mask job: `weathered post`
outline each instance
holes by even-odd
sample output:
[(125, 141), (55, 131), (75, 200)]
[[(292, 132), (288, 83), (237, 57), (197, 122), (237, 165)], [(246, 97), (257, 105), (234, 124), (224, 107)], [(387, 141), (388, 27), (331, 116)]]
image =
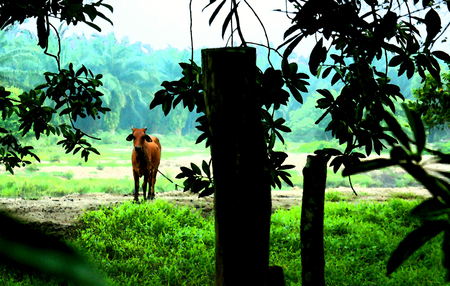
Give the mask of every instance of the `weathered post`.
[(206, 112), (211, 132), (211, 151), (215, 185), (214, 201), (215, 207), (215, 245), (216, 267), (215, 285), (267, 285), (271, 204), (270, 184), (266, 164), (267, 156), (255, 90), (256, 62), (256, 50), (251, 48), (202, 49), (202, 63), (206, 108)]
[(304, 175), (301, 221), (300, 231), (301, 247), (302, 281), (302, 286), (318, 286), (325, 285), (324, 270), (325, 264), (323, 244), (323, 233), (324, 205), (327, 171), (327, 164), (330, 157), (328, 156), (318, 155), (314, 156), (310, 155), (307, 158), (307, 162), (303, 170), (303, 177)]

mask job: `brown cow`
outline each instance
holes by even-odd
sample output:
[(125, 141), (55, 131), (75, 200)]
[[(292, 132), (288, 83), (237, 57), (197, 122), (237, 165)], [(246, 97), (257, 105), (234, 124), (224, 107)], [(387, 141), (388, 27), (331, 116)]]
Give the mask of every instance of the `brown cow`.
[(158, 138), (154, 136), (150, 136), (145, 133), (147, 127), (138, 129), (131, 126), (132, 132), (126, 139), (128, 141), (133, 141), (134, 146), (132, 154), (132, 165), (135, 184), (135, 190), (134, 197), (135, 201), (139, 201), (138, 195), (139, 187), (139, 178), (144, 176), (144, 179), (142, 187), (144, 201), (146, 198), (147, 181), (149, 184), (148, 198), (153, 199), (155, 195), (154, 190), (158, 168), (160, 163), (161, 153), (161, 146)]

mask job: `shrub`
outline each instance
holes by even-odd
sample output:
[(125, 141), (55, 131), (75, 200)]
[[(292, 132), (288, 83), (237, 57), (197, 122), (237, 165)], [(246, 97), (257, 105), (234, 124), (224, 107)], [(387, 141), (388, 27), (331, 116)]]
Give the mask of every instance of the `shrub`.
[(67, 179), (68, 180), (72, 179), (74, 176), (74, 172), (70, 170), (66, 172), (63, 174), (63, 177)]
[(340, 192), (336, 191), (326, 191), (325, 196), (325, 201), (336, 202), (344, 201), (348, 201), (350, 200), (348, 196)]
[(27, 165), (26, 170), (26, 171), (34, 173), (32, 172), (35, 172), (39, 170), (39, 169), (36, 163), (34, 163)]
[(105, 166), (99, 162), (96, 167), (97, 170), (104, 170)]
[(49, 160), (51, 162), (60, 162), (61, 158), (61, 156), (59, 155), (52, 155)]

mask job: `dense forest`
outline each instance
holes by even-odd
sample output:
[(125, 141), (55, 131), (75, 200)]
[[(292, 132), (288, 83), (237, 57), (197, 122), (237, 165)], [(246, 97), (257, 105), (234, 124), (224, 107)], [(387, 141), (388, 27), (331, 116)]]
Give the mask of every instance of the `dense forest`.
[[(195, 135), (195, 121), (200, 114), (191, 113), (179, 106), (167, 116), (159, 109), (150, 110), (149, 105), (156, 91), (161, 90), (161, 83), (166, 80), (175, 80), (181, 77), (181, 69), (178, 63), (189, 61), (191, 52), (170, 47), (163, 50), (153, 50), (151, 45), (139, 43), (131, 44), (126, 37), (119, 42), (113, 33), (106, 35), (93, 35), (88, 38), (84, 35), (66, 36), (66, 28), (60, 27), (61, 43), (61, 51), (62, 67), (65, 68), (70, 62), (74, 63), (74, 70), (81, 68), (76, 63), (82, 63), (95, 74), (99, 73), (103, 75), (101, 92), (103, 92), (106, 105), (113, 110), (97, 120), (77, 118), (76, 125), (89, 133), (94, 134), (101, 132), (114, 132), (118, 129), (128, 129), (132, 126), (147, 126), (151, 134), (163, 134)], [(1, 51), (0, 84), (11, 88), (7, 89), (17, 95), (24, 90), (28, 90), (43, 82), (43, 71), (57, 71), (55, 60), (43, 54), (41, 49), (36, 44), (36, 35), (16, 25), (0, 33)], [(303, 95), (304, 101), (303, 105), (293, 100), (278, 110), (287, 121), (287, 125), (293, 130), (287, 137), (290, 141), (309, 142), (317, 140), (327, 140), (332, 137), (324, 131), (328, 123), (325, 119), (317, 126), (315, 122), (323, 112), (315, 107), (317, 97), (316, 90), (324, 88), (338, 92), (341, 87), (337, 84), (330, 88), (329, 82), (312, 76), (309, 81), (308, 93)], [(406, 75), (399, 78), (393, 70), (389, 75), (394, 83), (400, 86), (406, 99), (414, 99), (412, 90), (420, 86), (419, 78), (407, 79)], [(257, 65), (262, 70), (269, 66), (266, 49), (260, 47), (257, 51), (258, 56)], [(299, 64), (300, 71), (309, 74), (308, 59), (294, 55), (290, 57)], [(52, 53), (56, 54), (58, 46), (57, 38), (53, 37), (50, 44)], [(19, 124), (13, 117), (9, 121), (0, 123), (4, 125)], [(194, 50), (194, 60), (200, 62), (200, 50)], [(377, 70), (384, 70), (385, 66), (376, 66)], [(279, 56), (272, 53), (272, 57)], [(53, 120), (60, 120), (58, 116)]]

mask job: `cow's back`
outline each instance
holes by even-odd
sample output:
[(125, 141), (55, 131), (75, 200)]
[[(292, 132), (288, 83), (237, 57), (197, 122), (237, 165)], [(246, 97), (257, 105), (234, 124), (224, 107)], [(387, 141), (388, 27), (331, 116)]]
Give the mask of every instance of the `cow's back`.
[(152, 142), (156, 144), (159, 149), (160, 154), (161, 152), (161, 146), (160, 142), (158, 138), (154, 136), (150, 136), (152, 140), (153, 141), (149, 143), (153, 143)]
[(150, 136), (152, 140), (152, 142), (147, 142), (147, 151), (149, 151), (149, 157), (153, 167), (158, 168), (159, 164), (160, 164), (161, 154), (161, 146), (160, 142), (158, 138), (154, 136)]

